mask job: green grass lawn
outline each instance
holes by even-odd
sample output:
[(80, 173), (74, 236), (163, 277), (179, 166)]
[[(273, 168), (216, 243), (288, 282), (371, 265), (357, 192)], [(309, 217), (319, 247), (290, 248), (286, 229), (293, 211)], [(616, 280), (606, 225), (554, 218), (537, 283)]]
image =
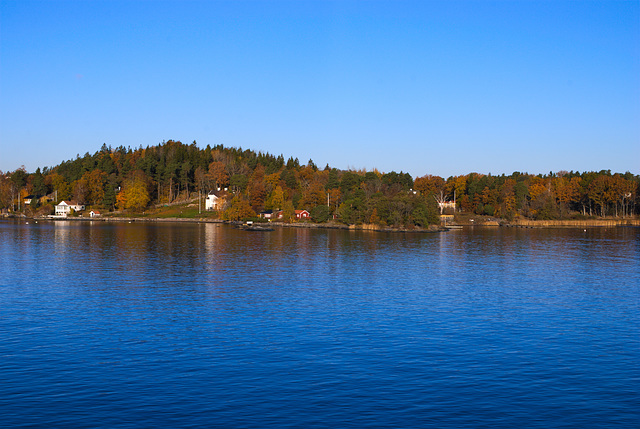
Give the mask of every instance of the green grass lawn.
[(181, 205), (177, 205), (148, 209), (140, 213), (129, 213), (125, 212), (114, 214), (115, 217), (138, 218), (181, 218), (196, 219), (200, 218), (207, 219), (219, 219), (219, 213), (214, 211), (209, 211), (201, 210), (199, 214), (198, 206), (191, 207), (187, 204), (183, 204)]
[(149, 215), (149, 217), (162, 218), (205, 218), (218, 219), (218, 212), (213, 212), (201, 211), (199, 212), (197, 207), (174, 206), (172, 207), (168, 207), (161, 209), (157, 212)]

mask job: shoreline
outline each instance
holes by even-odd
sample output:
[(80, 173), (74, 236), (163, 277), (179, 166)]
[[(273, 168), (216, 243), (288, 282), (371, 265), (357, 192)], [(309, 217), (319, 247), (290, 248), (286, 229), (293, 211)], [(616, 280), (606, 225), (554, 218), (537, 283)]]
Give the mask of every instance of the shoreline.
[[(484, 222), (470, 223), (454, 223), (447, 225), (431, 225), (426, 228), (420, 227), (410, 228), (396, 228), (371, 224), (347, 225), (333, 222), (323, 223), (298, 222), (294, 223), (272, 222), (257, 223), (257, 225), (290, 228), (323, 229), (335, 229), (359, 231), (390, 232), (417, 233), (426, 233), (443, 232), (453, 229), (482, 227), (533, 228), (551, 229), (556, 228), (590, 228), (623, 227), (640, 227), (640, 219), (618, 219), (558, 220), (532, 220), (518, 219), (510, 222), (498, 219)], [(126, 223), (141, 222), (154, 223), (152, 222), (213, 223), (231, 225), (241, 225), (243, 222), (204, 218), (190, 218), (168, 217), (164, 218), (142, 217), (95, 217), (91, 218), (83, 217), (68, 217), (64, 218), (46, 217), (6, 216), (2, 219), (46, 221), (74, 221), (85, 222), (89, 221), (104, 222), (122, 222)]]
[[(233, 226), (243, 225), (243, 222), (237, 221), (227, 221), (218, 219), (202, 218), (182, 218), (172, 217), (162, 218), (142, 217), (138, 218), (120, 217), (66, 217), (31, 217), (5, 216), (4, 219), (44, 221), (101, 222), (142, 223), (208, 223), (223, 224)], [(431, 225), (426, 228), (419, 227), (411, 228), (401, 228), (385, 227), (372, 224), (348, 225), (330, 222), (321, 224), (306, 222), (287, 223), (281, 222), (261, 222), (254, 225), (287, 228), (318, 229), (334, 229), (358, 231), (391, 232), (414, 233), (428, 233), (443, 232), (451, 229), (440, 225)]]

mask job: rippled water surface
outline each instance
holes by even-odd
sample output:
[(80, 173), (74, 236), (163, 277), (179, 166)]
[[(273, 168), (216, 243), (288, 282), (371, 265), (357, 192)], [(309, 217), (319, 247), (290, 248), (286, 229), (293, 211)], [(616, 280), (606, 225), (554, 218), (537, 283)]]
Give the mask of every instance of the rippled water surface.
[(441, 234), (395, 234), (297, 229), (280, 229), (270, 233), (241, 231), (215, 224), (111, 224), (100, 222), (0, 222), (0, 427), (95, 428), (157, 427), (300, 428), (420, 427), (449, 428), (636, 428), (640, 420), (640, 232), (638, 228), (541, 230), (492, 228), (451, 231)]

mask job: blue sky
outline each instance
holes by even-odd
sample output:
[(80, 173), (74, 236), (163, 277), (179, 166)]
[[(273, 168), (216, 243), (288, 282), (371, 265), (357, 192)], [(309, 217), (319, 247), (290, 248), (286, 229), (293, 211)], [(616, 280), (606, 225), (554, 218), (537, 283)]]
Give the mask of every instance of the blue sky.
[(482, 1), (249, 1), (55, 1), (37, 2), (0, 0), (0, 171), (11, 171), (23, 165), (30, 171), (99, 150), (102, 145), (142, 147), (172, 139), (201, 146), (221, 144), (296, 157), (304, 164), (311, 158), (319, 166), (405, 171), (416, 177), (431, 173), (445, 177), (473, 172), (499, 174), (517, 171), (535, 173), (564, 170), (603, 170), (640, 174), (640, 2)]

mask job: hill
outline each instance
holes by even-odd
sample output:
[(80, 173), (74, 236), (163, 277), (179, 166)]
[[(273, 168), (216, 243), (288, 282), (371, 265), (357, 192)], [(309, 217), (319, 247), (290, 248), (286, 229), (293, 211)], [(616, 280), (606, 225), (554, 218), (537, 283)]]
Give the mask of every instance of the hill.
[(29, 215), (54, 214), (54, 204), (63, 200), (74, 200), (88, 208), (108, 212), (140, 213), (154, 207), (190, 202), (205, 208), (206, 196), (218, 201), (211, 215), (228, 220), (253, 218), (264, 212), (279, 212), (284, 222), (296, 221), (296, 210), (307, 210), (316, 222), (334, 219), (346, 224), (370, 224), (408, 228), (438, 223), (440, 213), (458, 211), (513, 220), (517, 218), (542, 220), (614, 216), (626, 217), (637, 215), (640, 177), (630, 173), (592, 172), (563, 172), (537, 175), (515, 172), (510, 175), (493, 176), (474, 173), (446, 178), (428, 175), (413, 179), (408, 173), (342, 170), (327, 166), (320, 168), (311, 160), (302, 165), (297, 159), (223, 146), (198, 148), (195, 142), (189, 145), (170, 140), (158, 145), (135, 149), (120, 147), (114, 149), (105, 145), (97, 152), (30, 173), (20, 169), (0, 175), (0, 209), (5, 213), (23, 213)]

